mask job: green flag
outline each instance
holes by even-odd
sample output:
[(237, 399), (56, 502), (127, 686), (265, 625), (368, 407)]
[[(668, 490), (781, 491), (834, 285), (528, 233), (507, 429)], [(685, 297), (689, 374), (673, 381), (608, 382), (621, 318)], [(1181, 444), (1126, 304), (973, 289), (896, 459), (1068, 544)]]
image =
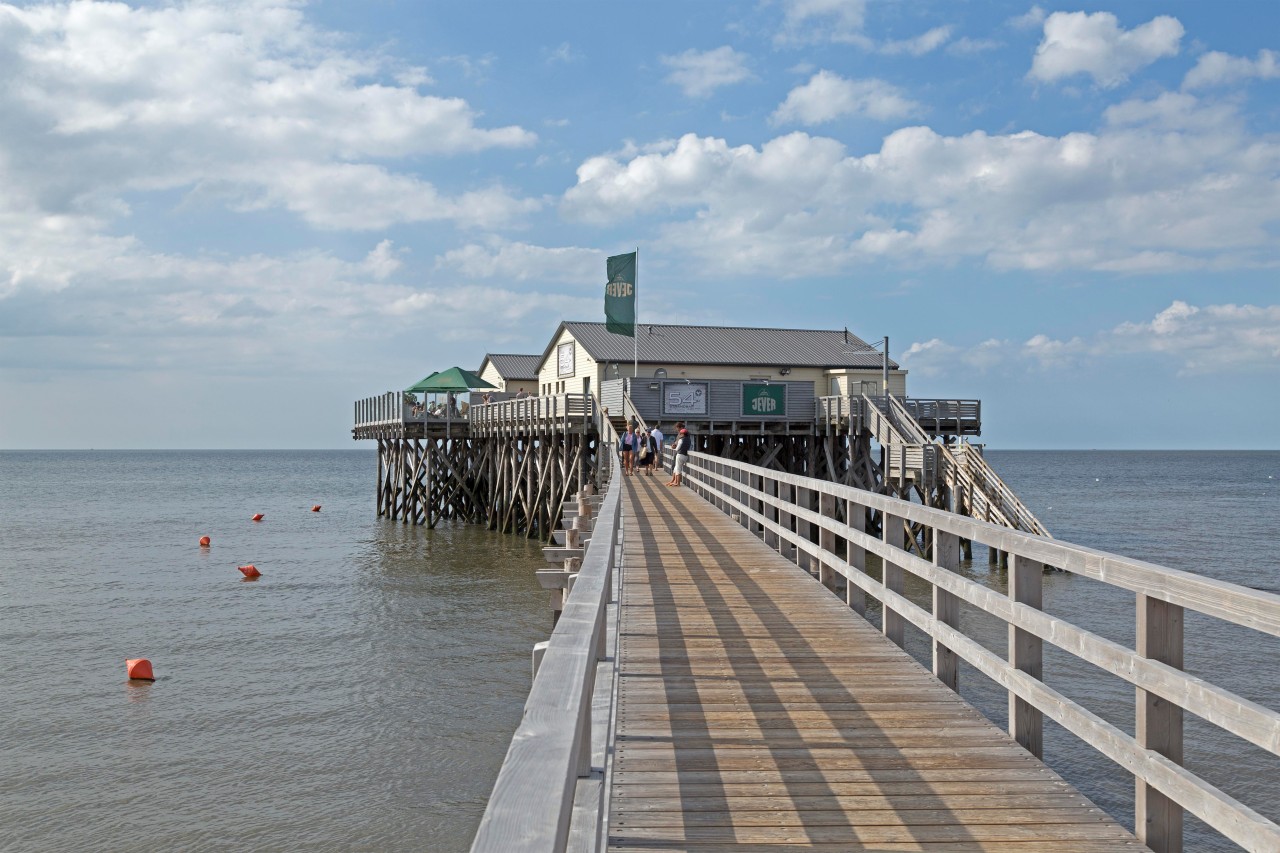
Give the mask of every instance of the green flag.
[(637, 253), (608, 257), (607, 262), (607, 282), (605, 286), (605, 302), (606, 330), (613, 333), (634, 337), (636, 316), (635, 305), (635, 293)]

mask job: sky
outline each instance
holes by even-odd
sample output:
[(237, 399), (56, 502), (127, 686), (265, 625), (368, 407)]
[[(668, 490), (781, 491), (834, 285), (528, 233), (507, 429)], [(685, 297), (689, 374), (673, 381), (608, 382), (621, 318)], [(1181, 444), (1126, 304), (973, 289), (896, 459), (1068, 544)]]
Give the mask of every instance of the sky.
[(349, 448), (353, 400), (405, 386), (441, 367), (478, 367), (485, 353), (542, 352), (560, 320), (602, 320), (606, 256), (639, 249), (639, 322), (848, 329), (871, 342), (887, 335), (913, 396), (980, 398), (990, 448), (1280, 449), (1280, 4), (1272, 2), (1010, 3), (781, 0), (758, 2), (338, 2), (0, 3), (0, 448)]

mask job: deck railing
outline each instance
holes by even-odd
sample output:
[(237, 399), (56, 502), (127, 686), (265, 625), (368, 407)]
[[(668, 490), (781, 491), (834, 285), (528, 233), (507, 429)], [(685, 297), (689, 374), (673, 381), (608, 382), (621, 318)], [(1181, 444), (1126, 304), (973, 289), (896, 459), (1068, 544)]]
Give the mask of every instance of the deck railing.
[[(473, 853), (564, 852), (570, 836), (575, 800), (583, 781), (592, 775), (592, 741), (602, 739), (607, 733), (593, 730), (592, 711), (598, 668), (607, 656), (609, 604), (614, 600), (614, 575), (619, 560), (616, 545), (621, 524), (621, 475), (610, 476), (581, 565), (539, 665), (520, 722), (503, 763), (472, 846)], [(579, 797), (590, 825), (583, 849), (597, 850), (604, 827), (604, 784), (598, 782)], [(606, 419), (599, 419), (601, 445), (600, 464), (612, 473), (617, 436)]]
[[(1180, 851), (1184, 808), (1248, 851), (1280, 851), (1280, 826), (1182, 766), (1184, 710), (1275, 755), (1280, 755), (1280, 713), (1183, 671), (1183, 615), (1188, 610), (1280, 638), (1280, 596), (1133, 559), (1022, 532), (846, 486), (694, 453), (685, 473), (691, 487), (773, 545), (794, 547), (797, 560), (814, 561), (820, 579), (829, 585), (837, 573), (845, 578), (849, 605), (865, 616), (867, 595), (881, 602), (883, 632), (901, 647), (908, 621), (931, 639), (933, 673), (953, 690), (958, 688), (958, 660), (963, 660), (1008, 691), (1010, 734), (1033, 754), (1042, 755), (1042, 718), (1048, 716), (1135, 777), (1135, 834), (1153, 850)], [(1052, 565), (1136, 595), (1135, 649), (1041, 611), (1043, 567)], [(1043, 647), (1046, 642), (1136, 687), (1135, 734), (1131, 735), (1043, 683)], [(1008, 595), (958, 575), (962, 538), (1009, 554)], [(959, 630), (962, 601), (1007, 624), (1007, 660)], [(932, 544), (932, 562), (903, 549), (912, 524), (924, 526)], [(904, 596), (907, 573), (932, 586), (932, 604), (927, 610)], [(863, 532), (869, 510), (882, 517), (882, 538)], [(868, 553), (881, 559), (880, 580), (867, 573)]]
[(473, 435), (508, 433), (525, 429), (558, 426), (566, 430), (583, 427), (594, 422), (597, 408), (595, 398), (589, 394), (562, 394), (550, 396), (534, 396), (510, 399), (491, 403), (475, 403), (469, 409), (466, 416)]
[(424, 418), (412, 415), (412, 406), (406, 402), (404, 392), (390, 391), (383, 394), (356, 401), (354, 405), (354, 424), (355, 428), (382, 426), (412, 422), (420, 422)]
[[(981, 419), (981, 401), (974, 399), (930, 399), (905, 397), (897, 398), (908, 413), (922, 426), (931, 428), (935, 433), (948, 432), (955, 434), (975, 434), (980, 431)], [(856, 430), (868, 425), (871, 409), (885, 410), (885, 396), (836, 396), (818, 397), (816, 411), (817, 422), (838, 424), (847, 419), (851, 427)]]

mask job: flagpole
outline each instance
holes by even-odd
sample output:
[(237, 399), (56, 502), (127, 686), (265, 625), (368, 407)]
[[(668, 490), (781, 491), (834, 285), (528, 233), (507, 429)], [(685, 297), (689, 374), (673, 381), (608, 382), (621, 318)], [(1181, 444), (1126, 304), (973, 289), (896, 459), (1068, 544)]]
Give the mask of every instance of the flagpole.
[(633, 320), (633, 384), (638, 375), (638, 320), (639, 316), (638, 307), (638, 266), (639, 250), (637, 246), (633, 286), (635, 293), (635, 314)]

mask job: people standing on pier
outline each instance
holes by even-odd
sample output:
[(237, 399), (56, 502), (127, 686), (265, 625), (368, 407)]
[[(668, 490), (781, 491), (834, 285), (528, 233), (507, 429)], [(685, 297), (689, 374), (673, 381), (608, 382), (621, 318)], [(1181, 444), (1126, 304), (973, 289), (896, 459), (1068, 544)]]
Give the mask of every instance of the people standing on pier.
[(645, 475), (651, 477), (654, 469), (655, 459), (658, 454), (658, 447), (651, 432), (641, 431), (638, 435), (639, 444), (638, 459), (637, 463)]
[(691, 447), (691, 439), (687, 430), (682, 428), (679, 432), (675, 447), (675, 459), (671, 481), (665, 485), (678, 487), (682, 485), (683, 473), (684, 468), (688, 461)]
[(620, 441), (620, 446), (622, 461), (622, 467), (625, 475), (630, 475), (634, 474), (634, 456), (637, 445), (637, 437), (632, 428), (631, 424), (628, 422), (626, 430)]
[(665, 437), (660, 428), (660, 423), (656, 423), (650, 432), (650, 436), (654, 441), (656, 452), (656, 458), (653, 466), (661, 470), (665, 470), (663, 452)]

